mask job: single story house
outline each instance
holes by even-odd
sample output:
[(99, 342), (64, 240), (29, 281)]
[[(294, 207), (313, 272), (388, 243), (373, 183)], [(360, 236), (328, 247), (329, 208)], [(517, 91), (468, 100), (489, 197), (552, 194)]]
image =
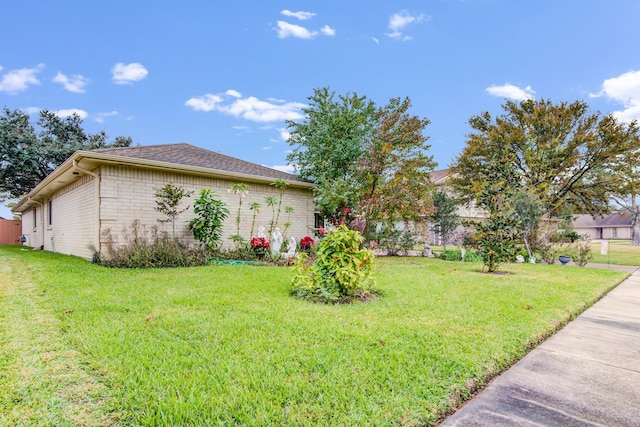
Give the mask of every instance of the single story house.
[(632, 231), (632, 214), (624, 212), (617, 212), (601, 217), (595, 218), (588, 214), (573, 215), (571, 226), (576, 233), (589, 236), (593, 240), (630, 239), (631, 239)]
[[(315, 208), (312, 191), (313, 185), (290, 174), (183, 143), (163, 145), (109, 148), (86, 151), (77, 151), (14, 206), (11, 211), (22, 213), (22, 234), (26, 239), (25, 244), (31, 247), (89, 258), (93, 255), (90, 245), (102, 252), (109, 233), (116, 243), (126, 242), (127, 231), (135, 220), (148, 229), (156, 225), (171, 233), (171, 224), (162, 224), (157, 220), (167, 218), (154, 209), (156, 205), (155, 191), (169, 183), (193, 192), (191, 197), (183, 199), (181, 206), (190, 208), (176, 218), (176, 236), (194, 240), (187, 224), (194, 217), (193, 202), (198, 198), (201, 189), (211, 189), (226, 203), (230, 213), (224, 224), (224, 246), (233, 246), (228, 237), (236, 233), (236, 220), (240, 196), (230, 191), (232, 183), (247, 183), (248, 193), (242, 200), (240, 235), (246, 239), (251, 238), (250, 232), (254, 211), (248, 210), (253, 201), (262, 205), (256, 220), (255, 228), (262, 226), (268, 229), (272, 216), (272, 208), (266, 205), (265, 196), (279, 197), (280, 191), (271, 184), (277, 179), (284, 179), (290, 184), (284, 192), (279, 223), (282, 231), (285, 220), (292, 224), (286, 234), (300, 240), (315, 224)], [(291, 206), (295, 211), (285, 215), (284, 206)]]

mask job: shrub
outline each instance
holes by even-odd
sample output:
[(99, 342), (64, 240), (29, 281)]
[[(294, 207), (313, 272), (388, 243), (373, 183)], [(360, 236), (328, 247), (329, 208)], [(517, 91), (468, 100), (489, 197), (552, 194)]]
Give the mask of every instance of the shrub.
[(471, 251), (467, 250), (464, 257), (464, 262), (483, 262), (484, 260), (482, 254), (475, 251)]
[(170, 238), (167, 232), (159, 232), (156, 226), (151, 226), (151, 236), (149, 237), (146, 227), (136, 219), (128, 230), (123, 230), (126, 239), (124, 244), (118, 245), (114, 240), (109, 229), (103, 232), (103, 237), (105, 249), (104, 254), (99, 254), (93, 246), (93, 261), (103, 266), (119, 268), (157, 268), (205, 265), (210, 253), (204, 249), (192, 248), (179, 240)]
[(457, 249), (447, 249), (442, 252), (438, 257), (440, 259), (448, 261), (461, 261), (462, 257), (461, 250)]
[(537, 247), (540, 257), (540, 259), (544, 262), (548, 264), (554, 264), (557, 260), (559, 254), (559, 250), (553, 243), (549, 242), (540, 242)]
[(578, 266), (582, 267), (586, 265), (593, 257), (592, 250), (589, 237), (585, 237), (583, 240), (573, 244), (572, 257), (574, 261)]
[(291, 294), (302, 299), (326, 303), (351, 302), (356, 299), (364, 300), (372, 296), (372, 289), (375, 284), (374, 269), (374, 255), (370, 250), (361, 248), (361, 244), (364, 239), (357, 231), (350, 230), (343, 225), (336, 228), (317, 244), (316, 258), (313, 264), (307, 264), (307, 253), (301, 253), (293, 268), (294, 274), (291, 284)]
[(388, 256), (407, 255), (408, 251), (414, 247), (417, 242), (416, 237), (416, 233), (410, 230), (403, 230), (398, 228), (392, 223), (383, 223), (370, 240), (378, 242), (378, 247), (386, 250)]
[(218, 199), (214, 192), (208, 189), (202, 189), (200, 195), (194, 204), (194, 213), (197, 216), (190, 221), (189, 226), (193, 233), (195, 238), (213, 251), (217, 250), (220, 246), (222, 242), (222, 231), (223, 223), (229, 213), (225, 203)]

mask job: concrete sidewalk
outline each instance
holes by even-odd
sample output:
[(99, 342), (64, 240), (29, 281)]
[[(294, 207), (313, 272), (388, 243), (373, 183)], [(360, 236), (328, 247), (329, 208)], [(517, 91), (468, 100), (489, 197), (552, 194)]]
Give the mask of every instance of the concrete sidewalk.
[(602, 299), (496, 379), (482, 392), (440, 425), (449, 426), (640, 426), (640, 270), (636, 270), (631, 276)]

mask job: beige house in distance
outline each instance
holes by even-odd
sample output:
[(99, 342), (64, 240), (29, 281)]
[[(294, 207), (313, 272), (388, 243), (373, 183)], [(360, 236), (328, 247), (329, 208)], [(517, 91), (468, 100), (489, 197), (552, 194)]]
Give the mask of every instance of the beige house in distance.
[(632, 217), (630, 213), (620, 212), (615, 212), (602, 217), (593, 217), (587, 214), (574, 215), (572, 221), (571, 226), (575, 232), (581, 235), (587, 235), (590, 239), (595, 240), (631, 239), (632, 231)]
[(250, 203), (257, 202), (263, 205), (256, 219), (256, 231), (259, 225), (267, 228), (272, 217), (271, 208), (266, 206), (265, 197), (271, 195), (278, 197), (280, 191), (271, 185), (277, 179), (284, 179), (290, 184), (284, 193), (279, 223), (281, 230), (287, 218), (283, 207), (290, 206), (296, 210), (289, 217), (291, 226), (286, 235), (299, 240), (310, 233), (309, 229), (313, 227), (315, 207), (313, 201), (312, 184), (298, 180), (293, 175), (183, 143), (176, 144), (102, 149), (76, 152), (13, 207), (12, 211), (22, 213), (22, 233), (28, 246), (90, 259), (92, 255), (91, 246), (104, 251), (105, 231), (109, 230), (115, 241), (121, 243), (126, 241), (126, 231), (136, 219), (149, 230), (154, 225), (171, 233), (171, 224), (157, 222), (165, 217), (155, 210), (155, 191), (169, 183), (193, 192), (191, 197), (183, 199), (182, 206), (191, 206), (176, 219), (176, 235), (195, 243), (187, 224), (193, 217), (193, 203), (198, 197), (201, 189), (211, 189), (226, 203), (230, 213), (224, 225), (224, 247), (232, 246), (229, 237), (236, 233), (236, 220), (239, 196), (229, 192), (233, 183), (246, 183), (249, 193), (243, 198), (240, 233), (245, 238), (249, 238), (253, 212), (249, 210)]

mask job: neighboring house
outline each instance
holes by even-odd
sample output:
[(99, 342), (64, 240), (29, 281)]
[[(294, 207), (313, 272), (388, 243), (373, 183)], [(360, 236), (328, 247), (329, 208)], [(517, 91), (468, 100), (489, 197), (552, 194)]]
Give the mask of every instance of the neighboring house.
[[(465, 205), (459, 205), (457, 211), (458, 215), (462, 221), (481, 221), (487, 218), (487, 213), (471, 204)], [(449, 194), (452, 194), (452, 190), (448, 187), (448, 182), (450, 175), (450, 169), (443, 169), (431, 172), (431, 181), (435, 184), (436, 189), (445, 191)], [(432, 227), (430, 225), (428, 237), (429, 243), (440, 245), (442, 244), (441, 238), (432, 231)], [(461, 225), (455, 231), (460, 234), (467, 232), (467, 228)]]
[[(472, 204), (466, 205), (460, 205), (458, 208), (458, 214), (462, 220), (467, 220), (480, 221), (487, 218), (486, 212)], [(441, 189), (451, 194), (452, 190), (448, 186), (448, 182), (450, 175), (450, 170), (447, 169), (440, 170), (431, 172), (431, 179), (437, 189)]]
[[(275, 179), (284, 179), (290, 184), (284, 193), (279, 223), (282, 231), (285, 220), (292, 222), (287, 234), (299, 240), (314, 226), (314, 210), (312, 184), (298, 180), (293, 175), (186, 144), (176, 144), (119, 148), (110, 148), (76, 152), (14, 206), (12, 211), (22, 213), (22, 233), (26, 239), (25, 245), (51, 251), (91, 258), (93, 245), (98, 251), (105, 249), (104, 245), (108, 230), (117, 243), (126, 242), (127, 230), (136, 219), (148, 229), (155, 225), (171, 233), (171, 224), (162, 224), (157, 221), (166, 217), (155, 211), (155, 191), (168, 183), (193, 191), (191, 197), (183, 199), (181, 206), (191, 206), (176, 220), (176, 235), (194, 241), (187, 223), (194, 217), (193, 204), (202, 189), (211, 189), (226, 203), (230, 212), (224, 226), (224, 245), (230, 247), (229, 237), (235, 233), (239, 196), (228, 192), (233, 183), (244, 183), (248, 184), (248, 195), (243, 198), (240, 233), (245, 238), (249, 238), (253, 212), (249, 210), (250, 203), (256, 202), (262, 204), (261, 211), (256, 220), (256, 231), (259, 225), (267, 228), (272, 217), (272, 208), (265, 205), (265, 196), (278, 196), (280, 191), (271, 185)], [(295, 208), (289, 219), (283, 210), (286, 205)]]
[(20, 237), (22, 232), (20, 220), (11, 220), (0, 217), (0, 245), (9, 245), (20, 244)]
[(620, 212), (616, 212), (603, 217), (595, 218), (588, 214), (574, 215), (571, 226), (575, 232), (581, 235), (588, 235), (592, 240), (631, 239), (632, 229), (632, 216), (628, 213)]

